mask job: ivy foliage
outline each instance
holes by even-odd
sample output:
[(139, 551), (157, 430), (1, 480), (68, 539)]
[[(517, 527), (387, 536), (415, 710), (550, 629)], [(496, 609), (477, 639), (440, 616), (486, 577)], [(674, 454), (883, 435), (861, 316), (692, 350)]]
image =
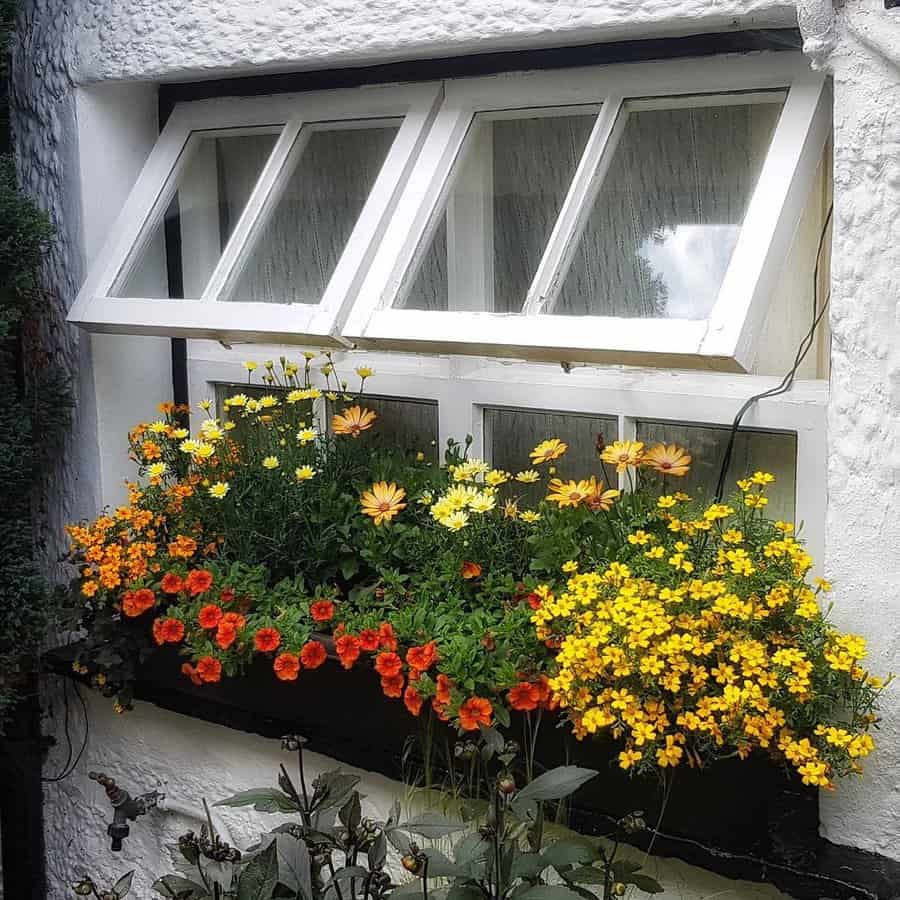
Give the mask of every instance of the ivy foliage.
[[(34, 514), (37, 489), (69, 422), (72, 401), (66, 376), (52, 361), (52, 352), (38, 346), (45, 297), (40, 286), (40, 268), (54, 231), (49, 219), (18, 186), (13, 156), (0, 155), (0, 398), (0, 483), (3, 493), (0, 514), (0, 731), (15, 704), (22, 698), (36, 670), (38, 657), (49, 623), (54, 617), (58, 601), (41, 574), (35, 541)], [(0, 52), (4, 60), (0, 73), (5, 101), (6, 55), (16, 3), (0, 0)], [(6, 119), (5, 102), (0, 117)]]

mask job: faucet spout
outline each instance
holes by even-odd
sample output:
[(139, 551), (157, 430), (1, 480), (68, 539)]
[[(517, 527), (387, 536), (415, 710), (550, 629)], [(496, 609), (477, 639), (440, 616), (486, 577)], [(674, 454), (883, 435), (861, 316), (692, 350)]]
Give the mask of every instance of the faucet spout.
[(104, 787), (106, 795), (113, 809), (113, 819), (106, 829), (111, 841), (111, 851), (121, 852), (124, 839), (131, 833), (128, 822), (135, 820), (157, 806), (163, 795), (158, 791), (151, 791), (135, 796), (117, 785), (114, 779), (105, 774), (91, 771), (89, 777)]

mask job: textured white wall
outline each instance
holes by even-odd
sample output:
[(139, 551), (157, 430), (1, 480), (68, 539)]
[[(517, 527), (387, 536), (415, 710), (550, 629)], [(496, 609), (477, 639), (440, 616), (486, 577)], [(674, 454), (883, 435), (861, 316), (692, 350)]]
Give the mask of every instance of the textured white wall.
[[(794, 24), (793, 4), (747, 0), (440, 0), (428, 4), (413, 0), (260, 0), (28, 0), (14, 70), (15, 129), (25, 183), (54, 217), (60, 236), (48, 261), (48, 283), (56, 294), (51, 316), (59, 362), (77, 375), (79, 414), (68, 450), (48, 490), (48, 560), (56, 558), (62, 522), (93, 513), (101, 501), (114, 498), (121, 471), (114, 466), (122, 422), (159, 397), (169, 380), (166, 343), (121, 337), (91, 342), (63, 324), (64, 311), (76, 293), (85, 265), (116, 213), (152, 137), (153, 87), (77, 91), (81, 85), (116, 80), (147, 82), (282, 69), (309, 69), (494, 50)], [(835, 76), (835, 226), (831, 324), (833, 337), (827, 571), (837, 585), (836, 616), (845, 625), (868, 634), (873, 646), (873, 666), (884, 671), (900, 667), (897, 586), (900, 581), (900, 546), (894, 512), (900, 490), (900, 309), (897, 302), (900, 243), (900, 79), (895, 55), (900, 47), (900, 12), (885, 12), (881, 0), (846, 0), (832, 35), (817, 35), (821, 61)], [(88, 752), (76, 776), (47, 792), (48, 852), (54, 899), (65, 896), (63, 885), (84, 862), (102, 858), (105, 806), (85, 775), (88, 766), (107, 768), (130, 783), (167, 775), (186, 799), (255, 783), (270, 770), (276, 752), (262, 741), (145, 709), (125, 720), (113, 717), (100, 699), (91, 703), (94, 726)], [(862, 782), (844, 785), (823, 806), (823, 829), (830, 839), (897, 856), (900, 825), (897, 770), (900, 763), (900, 698), (887, 701), (881, 747)], [(160, 844), (149, 832), (136, 843), (142, 867), (152, 866)], [(366, 779), (366, 790), (375, 798), (392, 792), (382, 779)], [(671, 896), (697, 896), (700, 889), (678, 887)], [(729, 896), (756, 897), (747, 887)], [(683, 876), (696, 887), (698, 875)]]

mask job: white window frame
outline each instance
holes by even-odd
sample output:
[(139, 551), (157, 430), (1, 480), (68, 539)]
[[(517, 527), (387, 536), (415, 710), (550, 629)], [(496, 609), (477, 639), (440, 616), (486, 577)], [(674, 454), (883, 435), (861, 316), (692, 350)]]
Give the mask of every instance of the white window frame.
[[(176, 106), (149, 156), (98, 260), (70, 310), (69, 321), (98, 332), (214, 338), (224, 340), (274, 340), (341, 345), (340, 327), (400, 192), (413, 166), (440, 97), (440, 82), (241, 98), (226, 98), (184, 103)], [(310, 134), (317, 125), (402, 118), (401, 125), (319, 304), (219, 301), (242, 267), (275, 207)], [(186, 300), (113, 296), (136, 267), (175, 193), (195, 142), (218, 131), (236, 135), (243, 129), (278, 131), (276, 143), (205, 289), (185, 284)]]
[[(338, 371), (350, 376), (358, 365), (370, 366), (377, 373), (366, 389), (377, 396), (438, 401), (438, 446), (440, 462), (448, 440), (473, 435), (472, 454), (486, 456), (489, 446), (483, 423), (485, 408), (507, 408), (548, 412), (615, 416), (619, 422), (619, 437), (634, 438), (637, 420), (652, 420), (686, 425), (731, 426), (734, 416), (747, 397), (775, 386), (781, 381), (778, 377), (692, 371), (663, 371), (652, 368), (624, 369), (578, 366), (567, 372), (560, 366), (481, 358), (339, 350), (332, 355)], [(795, 433), (797, 441), (795, 496), (796, 521), (815, 561), (815, 572), (820, 575), (824, 558), (827, 493), (826, 415), (829, 384), (824, 380), (796, 381), (790, 392), (756, 402), (744, 415), (741, 428)], [(283, 346), (265, 345), (231, 350), (207, 341), (188, 341), (189, 394), (193, 402), (194, 429), (206, 415), (196, 406), (199, 399), (214, 398), (216, 383), (247, 383), (247, 373), (241, 362), (249, 356), (256, 360), (275, 359), (291, 350)]]
[[(830, 128), (827, 81), (821, 73), (812, 72), (800, 53), (762, 53), (684, 61), (650, 62), (447, 81), (444, 100), (344, 328), (344, 336), (363, 348), (462, 353), (518, 358), (691, 367), (749, 371), (774, 287), (808, 197)], [(693, 98), (694, 103), (712, 102), (701, 95), (765, 91), (786, 87), (787, 98), (710, 319), (692, 320), (549, 315), (542, 312), (558, 291), (624, 125), (623, 104), (630, 98)], [(470, 303), (444, 312), (391, 308), (414, 278), (447, 201), (452, 171), (476, 114), (516, 109), (593, 105), (603, 103), (525, 303), (525, 315), (473, 311)], [(471, 258), (471, 235), (480, 233), (479, 209), (470, 209), (460, 230)]]

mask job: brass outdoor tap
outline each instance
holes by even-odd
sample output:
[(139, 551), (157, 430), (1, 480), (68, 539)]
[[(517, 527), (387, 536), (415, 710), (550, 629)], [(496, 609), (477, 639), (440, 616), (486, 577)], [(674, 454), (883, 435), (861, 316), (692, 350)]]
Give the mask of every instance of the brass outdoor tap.
[(134, 797), (116, 784), (115, 780), (105, 774), (91, 771), (89, 777), (104, 787), (107, 796), (113, 808), (113, 821), (108, 825), (107, 832), (111, 840), (111, 849), (115, 852), (121, 851), (123, 840), (129, 835), (130, 829), (127, 822), (147, 813), (151, 809), (155, 808), (163, 796), (159, 791), (149, 791)]

